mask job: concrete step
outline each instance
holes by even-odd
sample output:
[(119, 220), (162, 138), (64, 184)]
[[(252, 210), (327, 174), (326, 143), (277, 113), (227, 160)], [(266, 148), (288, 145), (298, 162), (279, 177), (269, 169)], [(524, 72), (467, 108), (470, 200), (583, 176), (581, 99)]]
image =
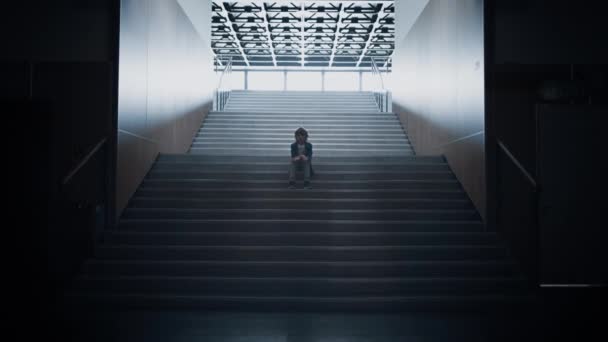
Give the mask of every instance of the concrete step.
[(330, 114), (326, 113), (318, 113), (306, 114), (289, 111), (284, 113), (276, 113), (262, 114), (264, 113), (217, 112), (209, 113), (204, 119), (216, 119), (231, 120), (239, 118), (241, 119), (260, 120), (274, 120), (278, 119), (291, 120), (342, 120), (354, 120), (377, 121), (387, 121), (385, 120), (397, 121), (398, 117), (392, 113), (381, 113), (377, 112), (365, 113), (334, 113)]
[(73, 290), (84, 293), (106, 292), (116, 294), (123, 293), (222, 296), (285, 296), (304, 297), (327, 296), (343, 297), (350, 296), (378, 296), (471, 294), (521, 293), (525, 288), (523, 281), (510, 277), (478, 277), (474, 278), (458, 277), (417, 278), (413, 277), (350, 278), (258, 277), (178, 277), (156, 276), (94, 276), (86, 275), (78, 277), (72, 285)]
[[(320, 125), (322, 126), (309, 126), (305, 127), (309, 134), (309, 137), (315, 136), (321, 134), (332, 135), (341, 133), (351, 136), (371, 135), (374, 134), (381, 136), (385, 136), (387, 134), (391, 134), (399, 136), (406, 136), (400, 126), (386, 128), (352, 127), (328, 127)], [(290, 126), (264, 127), (247, 127), (247, 125), (235, 125), (232, 127), (206, 127), (204, 126), (199, 129), (199, 133), (212, 132), (220, 132), (225, 135), (240, 135), (245, 132), (250, 133), (261, 133), (267, 136), (275, 136), (275, 134), (288, 134), (293, 136), (294, 132), (297, 127)]]
[[(195, 139), (220, 139), (234, 141), (282, 141), (288, 144), (294, 143), (294, 132), (283, 131), (270, 134), (261, 130), (251, 131), (243, 130), (231, 132), (224, 130), (206, 130), (208, 131), (196, 133)], [(372, 133), (358, 132), (355, 134), (351, 132), (325, 133), (321, 132), (314, 132), (314, 134), (309, 134), (309, 140), (313, 145), (318, 142), (321, 143), (330, 143), (340, 141), (351, 141), (355, 140), (366, 141), (401, 141), (410, 142), (406, 134), (402, 132), (386, 133)]]
[(86, 261), (83, 267), (83, 274), (111, 276), (191, 276), (242, 277), (308, 277), (402, 277), (406, 275), (413, 277), (500, 277), (513, 276), (518, 273), (516, 265), (506, 260), (467, 260), (447, 261), (443, 260), (425, 261), (349, 261), (341, 262), (331, 261), (223, 261), (201, 260), (192, 261), (150, 260), (109, 260), (95, 259)]
[(489, 245), (498, 243), (496, 234), (484, 232), (257, 232), (253, 233), (235, 232), (175, 232), (168, 229), (166, 232), (141, 232), (107, 231), (102, 234), (103, 243), (118, 245), (217, 245), (254, 246), (258, 245), (269, 246), (279, 246), (283, 245), (298, 246), (366, 246), (399, 245)]
[[(337, 114), (342, 113), (346, 111), (350, 114), (365, 114), (370, 113), (370, 109), (357, 109), (353, 108), (347, 109), (340, 108), (332, 109), (322, 108), (324, 109), (310, 109), (306, 107), (299, 107), (279, 108), (269, 107), (261, 108), (239, 107), (233, 108), (228, 108), (223, 111), (227, 113), (232, 112), (236, 113), (247, 112), (251, 114), (259, 113), (260, 114), (281, 114), (285, 112), (290, 112), (296, 114), (303, 115), (320, 113), (331, 114)], [(379, 113), (379, 111), (372, 110), (371, 113)]]
[(151, 197), (159, 199), (170, 198), (182, 198), (182, 199), (193, 198), (234, 199), (234, 198), (249, 199), (257, 197), (271, 199), (311, 199), (315, 198), (332, 199), (350, 198), (363, 199), (441, 199), (445, 200), (452, 199), (468, 199), (467, 195), (463, 191), (457, 190), (427, 190), (363, 189), (347, 189), (339, 190), (335, 189), (331, 190), (325, 189), (312, 189), (308, 191), (293, 191), (290, 189), (281, 189), (263, 188), (259, 189), (227, 188), (219, 189), (199, 187), (200, 188), (159, 188), (148, 186), (143, 186), (138, 189), (134, 196), (138, 198), (145, 197)]
[(365, 97), (350, 97), (345, 99), (343, 98), (322, 98), (306, 96), (273, 97), (264, 96), (256, 97), (240, 97), (230, 97), (227, 102), (227, 104), (239, 103), (244, 105), (251, 104), (264, 104), (270, 106), (276, 104), (281, 105), (298, 104), (329, 105), (343, 105), (347, 106), (366, 105), (376, 105), (376, 101), (375, 98)]
[(373, 100), (375, 99), (372, 94), (361, 94), (363, 95), (352, 94), (352, 96), (345, 96), (349, 94), (338, 96), (333, 95), (329, 96), (319, 96), (320, 94), (297, 94), (293, 93), (292, 95), (285, 94), (281, 94), (281, 96), (274, 96), (271, 94), (264, 95), (262, 94), (257, 94), (254, 96), (244, 96), (241, 94), (231, 94), (228, 100), (241, 99), (253, 100), (262, 99), (274, 99), (278, 100), (295, 99), (314, 99), (318, 101), (343, 101), (344, 98), (350, 99), (365, 100)]
[(367, 124), (368, 123), (389, 123), (399, 125), (399, 121), (396, 117), (386, 116), (375, 118), (365, 115), (356, 116), (352, 115), (326, 115), (322, 116), (296, 115), (275, 115), (255, 114), (245, 115), (241, 114), (233, 115), (226, 113), (222, 115), (217, 114), (209, 115), (205, 118), (205, 123), (212, 122), (224, 122), (228, 123), (241, 122), (247, 123), (252, 122), (276, 122), (278, 121), (286, 123), (311, 123), (315, 122), (324, 123), (329, 123), (346, 124), (350, 122)]
[(309, 97), (257, 97), (253, 98), (243, 97), (232, 97), (227, 100), (227, 105), (234, 104), (239, 104), (246, 106), (250, 104), (271, 106), (275, 105), (282, 106), (286, 106), (294, 104), (303, 105), (304, 107), (308, 104), (315, 106), (329, 105), (330, 106), (338, 106), (355, 107), (359, 105), (366, 106), (377, 106), (376, 100), (371, 98), (364, 98), (352, 97), (348, 99), (333, 99)]
[[(333, 180), (329, 181), (314, 179), (314, 189), (308, 191), (325, 189), (330, 190), (337, 189), (341, 190), (382, 189), (435, 190), (461, 190), (462, 188), (456, 179), (448, 180), (405, 180), (401, 179), (385, 180)], [(262, 188), (283, 189), (287, 189), (287, 176), (285, 173), (283, 179), (236, 179), (232, 178), (228, 179), (223, 178), (217, 179), (212, 178), (204, 179), (186, 179), (148, 178), (143, 180), (143, 186), (158, 188), (198, 188), (202, 187), (214, 189), (220, 189), (240, 187), (253, 190)], [(299, 189), (288, 189), (296, 193), (303, 192), (305, 190)], [(298, 186), (301, 186), (301, 181), (297, 181)]]
[(295, 122), (297, 123), (305, 121), (315, 122), (336, 122), (341, 124), (351, 122), (360, 122), (367, 123), (374, 122), (399, 124), (398, 119), (393, 116), (383, 116), (376, 118), (370, 117), (370, 115), (361, 115), (357, 116), (353, 115), (316, 115), (318, 116), (302, 115), (254, 114), (244, 115), (239, 113), (237, 114), (231, 114), (227, 112), (222, 115), (217, 114), (209, 115), (205, 118), (205, 122), (216, 121), (223, 121), (232, 123), (236, 121), (241, 122), (253, 121), (264, 122), (274, 122), (278, 121), (287, 122)]
[[(376, 149), (372, 150), (368, 149), (348, 150), (340, 150), (333, 149), (329, 150), (315, 150), (315, 156), (336, 157), (350, 156), (353, 157), (376, 156), (398, 157), (414, 155), (412, 151), (405, 150), (386, 151), (381, 149)], [(228, 149), (222, 148), (195, 148), (189, 149), (189, 153), (194, 154), (231, 156), (256, 155), (262, 154), (270, 156), (284, 156), (286, 153), (284, 149), (271, 150), (267, 149), (248, 149), (236, 150), (233, 148)]]
[(224, 112), (240, 112), (245, 111), (251, 113), (263, 113), (267, 112), (276, 113), (284, 112), (317, 113), (331, 114), (335, 112), (340, 113), (344, 112), (355, 113), (379, 113), (379, 108), (370, 106), (360, 107), (328, 106), (319, 107), (303, 105), (299, 106), (294, 105), (292, 106), (252, 106), (246, 105), (239, 106), (227, 106), (224, 108)]
[(265, 99), (240, 99), (232, 98), (227, 102), (226, 106), (239, 106), (246, 107), (250, 106), (269, 107), (287, 107), (294, 108), (292, 107), (308, 108), (308, 107), (321, 109), (334, 107), (345, 108), (378, 108), (378, 107), (375, 101), (356, 99), (349, 100), (348, 102), (331, 100), (324, 100), (305, 98), (296, 99), (296, 98), (273, 99), (269, 98)]
[[(250, 137), (228, 137), (216, 136), (210, 137), (204, 134), (195, 136), (193, 143), (231, 143), (254, 144), (267, 144), (272, 143), (290, 146), (290, 144), (294, 142), (293, 139), (288, 137), (278, 138)], [(410, 142), (407, 138), (403, 137), (387, 139), (344, 138), (340, 139), (336, 138), (325, 138), (321, 139), (317, 137), (314, 140), (314, 146), (333, 145), (369, 144), (374, 145), (398, 145), (403, 144), (410, 145)]]
[[(351, 141), (347, 143), (335, 142), (337, 141), (329, 142), (319, 139), (315, 139), (313, 146), (314, 149), (328, 149), (332, 148), (339, 149), (345, 149), (352, 146), (354, 148), (364, 148), (362, 147), (376, 148), (380, 146), (388, 148), (395, 147), (404, 148), (402, 147), (411, 148), (411, 146), (407, 140), (403, 139), (400, 141), (394, 141), (381, 143), (377, 143), (365, 141)], [(245, 143), (243, 140), (237, 141), (228, 138), (222, 141), (194, 138), (193, 145), (227, 145), (242, 144), (244, 143), (248, 146), (255, 147), (285, 147), (290, 148), (292, 141), (286, 139), (283, 141), (264, 141), (261, 139), (254, 140), (250, 139)]]
[(417, 198), (411, 199), (404, 198), (394, 199), (371, 199), (349, 198), (334, 198), (328, 199), (319, 197), (315, 198), (266, 198), (262, 197), (248, 198), (169, 198), (141, 197), (137, 196), (131, 199), (128, 205), (132, 208), (162, 208), (203, 209), (303, 209), (312, 210), (361, 209), (473, 209), (471, 202), (467, 199), (421, 199)]
[(239, 94), (231, 94), (227, 101), (239, 100), (254, 101), (260, 101), (265, 100), (272, 101), (305, 100), (323, 102), (348, 102), (345, 100), (368, 101), (375, 101), (375, 97), (370, 94), (358, 95), (354, 94), (350, 95), (332, 96), (322, 96), (311, 94), (282, 94), (278, 96), (271, 94), (257, 94), (254, 96), (246, 96)]
[(265, 311), (272, 312), (290, 312), (294, 311), (307, 312), (409, 312), (476, 313), (494, 313), (498, 311), (516, 313), (528, 307), (531, 300), (530, 296), (494, 294), (490, 295), (473, 294), (469, 295), (368, 296), (348, 297), (292, 297), (270, 296), (247, 297), (241, 296), (210, 296), (159, 294), (139, 294), (135, 293), (123, 294), (102, 293), (96, 294), (79, 294), (73, 293), (68, 296), (74, 310), (102, 310), (119, 308), (125, 310), (191, 309), (202, 310), (251, 311), (254, 307), (257, 312)]
[(232, 91), (230, 94), (230, 98), (245, 98), (249, 99), (262, 98), (301, 98), (324, 99), (340, 99), (363, 98), (374, 99), (374, 92), (346, 92), (328, 91), (324, 92), (306, 91)]
[[(448, 164), (428, 163), (388, 164), (370, 164), (317, 162), (313, 157), (313, 165), (315, 172), (319, 173), (328, 172), (360, 172), (362, 173), (375, 172), (381, 173), (386, 172), (392, 173), (399, 172), (450, 172)], [(252, 171), (284, 171), (289, 165), (288, 155), (282, 163), (276, 163), (264, 162), (259, 164), (250, 162), (246, 163), (231, 163), (229, 162), (221, 163), (187, 162), (170, 162), (160, 161), (155, 163), (152, 168), (154, 170), (180, 170), (185, 171), (198, 170), (215, 171), (232, 170), (236, 169)]]
[[(247, 151), (255, 152), (256, 151), (267, 151), (272, 152), (281, 151), (283, 155), (290, 156), (290, 143), (264, 143), (256, 144), (252, 143), (243, 145), (238, 143), (204, 143), (194, 142), (190, 148), (190, 152), (209, 150), (228, 150), (227, 155), (232, 154), (247, 154)], [(414, 154), (412, 147), (408, 144), (349, 144), (347, 145), (314, 143), (314, 154), (320, 154), (328, 151), (332, 153), (337, 153), (341, 151), (352, 155), (358, 152), (372, 152), (377, 151), (377, 154), (380, 154), (405, 152), (409, 154)]]
[(302, 109), (306, 111), (313, 109), (317, 109), (321, 111), (328, 109), (342, 109), (345, 111), (366, 109), (375, 112), (379, 110), (378, 106), (375, 102), (363, 101), (353, 101), (348, 103), (323, 101), (319, 102), (315, 100), (266, 100), (260, 101), (238, 100), (231, 100), (226, 104), (225, 108), (244, 108), (247, 110), (250, 108), (285, 108)]
[(342, 92), (328, 91), (324, 92), (306, 91), (287, 91), (232, 91), (230, 95), (231, 98), (259, 98), (263, 97), (280, 98), (293, 98), (302, 97), (320, 99), (332, 99), (355, 98), (374, 98), (374, 92)]
[(318, 124), (329, 125), (368, 125), (372, 126), (379, 125), (401, 125), (396, 118), (370, 119), (356, 119), (348, 117), (344, 118), (285, 118), (283, 117), (279, 118), (263, 117), (259, 118), (247, 117), (239, 117), (229, 118), (216, 116), (206, 118), (203, 125), (216, 124), (223, 124), (223, 125), (236, 123), (243, 124), (274, 124), (291, 125), (295, 124), (308, 125)]
[(316, 219), (321, 220), (325, 219), (342, 220), (375, 220), (379, 221), (406, 220), (428, 220), (435, 221), (442, 220), (467, 221), (480, 219), (477, 212), (471, 209), (345, 209), (320, 210), (316, 209), (218, 209), (182, 208), (140, 208), (128, 207), (123, 212), (123, 217), (127, 219), (221, 219), (250, 219), (267, 220), (290, 219)]
[(149, 219), (144, 218), (136, 219), (122, 218), (119, 222), (119, 230), (125, 232), (239, 232), (243, 233), (280, 232), (300, 232), (311, 233), (318, 232), (322, 233), (333, 232), (379, 232), (416, 232), (431, 233), (435, 232), (462, 233), (470, 232), (476, 233), (485, 231), (483, 223), (478, 220), (441, 221), (427, 220), (384, 220), (380, 221), (374, 220), (340, 220), (334, 219), (322, 220), (313, 218), (307, 219), (248, 219), (233, 219), (229, 218), (217, 219), (159, 219), (155, 218)]
[(350, 106), (325, 104), (313, 105), (304, 103), (300, 104), (293, 103), (295, 104), (258, 104), (260, 105), (252, 104), (229, 104), (224, 107), (224, 111), (243, 111), (256, 112), (261, 110), (283, 111), (296, 111), (300, 110), (304, 112), (309, 112), (313, 111), (318, 112), (330, 112), (335, 111), (346, 112), (350, 112), (354, 111), (359, 112), (379, 112), (377, 105), (360, 105)]
[(270, 130), (279, 129), (292, 132), (300, 126), (305, 126), (306, 130), (312, 131), (321, 129), (326, 130), (352, 130), (367, 129), (372, 131), (383, 130), (389, 131), (394, 130), (398, 132), (402, 128), (399, 126), (391, 123), (383, 124), (382, 123), (369, 125), (365, 124), (325, 124), (321, 123), (307, 124), (294, 124), (278, 122), (272, 123), (257, 122), (248, 124), (239, 122), (237, 123), (204, 123), (201, 129), (209, 128), (210, 129), (241, 129), (245, 128), (256, 129), (261, 129), (261, 128)]
[(189, 245), (117, 245), (103, 244), (95, 252), (95, 257), (103, 259), (156, 260), (178, 260), (269, 261), (355, 261), (440, 260), (483, 260), (502, 259), (507, 256), (505, 249), (493, 246), (479, 245), (448, 245), (403, 246), (395, 245), (371, 246), (256, 246), (225, 246), (201, 245), (197, 246)]
[[(390, 144), (370, 144), (366, 143), (340, 144), (324, 144), (319, 142), (315, 142), (314, 147), (314, 153), (321, 151), (343, 151), (348, 152), (367, 151), (382, 150), (386, 152), (400, 152), (404, 151), (414, 155), (412, 147), (408, 143)], [(244, 143), (230, 142), (217, 142), (213, 143), (209, 142), (202, 142), (194, 141), (189, 149), (231, 149), (235, 152), (240, 151), (240, 147), (245, 145), (247, 150), (256, 150), (283, 151), (283, 155), (290, 156), (290, 143), (256, 143), (252, 142), (243, 144)]]
[[(150, 179), (160, 178), (165, 179), (212, 179), (251, 180), (272, 180), (276, 179), (283, 180), (287, 180), (288, 170), (287, 166), (282, 170), (249, 170), (238, 168), (219, 170), (218, 171), (201, 169), (197, 170), (173, 170), (151, 169), (146, 177)], [(315, 169), (314, 181), (349, 180), (455, 180), (454, 174), (448, 171), (432, 171), (398, 170), (374, 171), (365, 172), (357, 171), (329, 171), (319, 172)]]
[[(358, 157), (344, 157), (328, 158), (320, 156), (314, 156), (313, 162), (316, 166), (320, 166), (324, 163), (335, 164), (378, 165), (407, 165), (411, 163), (429, 163), (446, 164), (446, 159), (442, 156), (412, 156), (396, 158), (378, 156)], [(289, 161), (289, 156), (271, 157), (273, 156), (242, 156), (238, 157), (228, 156), (206, 156), (186, 154), (168, 154), (160, 153), (157, 158), (157, 162), (178, 162), (192, 161), (204, 163), (222, 163), (226, 162), (231, 164), (238, 163), (284, 163)]]
[(280, 105), (299, 104), (324, 105), (324, 104), (331, 105), (343, 105), (347, 106), (366, 105), (375, 105), (376, 103), (375, 99), (364, 97), (365, 98), (352, 97), (347, 101), (343, 99), (317, 98), (315, 97), (256, 97), (252, 98), (248, 97), (232, 97), (228, 99), (227, 104), (239, 103), (244, 105), (251, 104), (262, 104), (271, 106), (276, 104)]
[[(328, 124), (317, 123), (305, 125), (306, 130), (311, 132), (316, 130), (333, 131), (351, 131), (364, 130), (373, 132), (376, 131), (402, 131), (401, 126), (393, 124), (376, 124), (372, 125), (360, 124)], [(205, 123), (201, 128), (201, 130), (216, 128), (214, 129), (228, 129), (232, 130), (245, 129), (265, 129), (270, 131), (277, 130), (282, 130), (293, 133), (293, 131), (300, 125), (288, 124), (277, 122), (273, 124), (260, 122), (250, 124), (234, 122), (236, 123), (228, 124)]]
[(323, 92), (319, 91), (253, 91), (250, 90), (246, 91), (232, 91), (229, 98), (299, 98), (330, 99), (371, 98), (375, 97), (373, 92), (350, 92), (328, 91)]
[(347, 117), (358, 117), (363, 118), (370, 117), (385, 118), (389, 117), (391, 118), (396, 117), (396, 114), (392, 112), (378, 112), (374, 111), (366, 113), (358, 112), (354, 113), (346, 111), (338, 112), (333, 112), (329, 114), (322, 111), (311, 113), (308, 111), (301, 112), (295, 111), (276, 112), (265, 114), (261, 113), (250, 112), (246, 110), (242, 112), (232, 111), (228, 112), (226, 111), (210, 111), (208, 116), (220, 116), (224, 117), (241, 116), (248, 116), (261, 117), (265, 116), (274, 117), (284, 117), (288, 118), (293, 117), (334, 117), (338, 118)]

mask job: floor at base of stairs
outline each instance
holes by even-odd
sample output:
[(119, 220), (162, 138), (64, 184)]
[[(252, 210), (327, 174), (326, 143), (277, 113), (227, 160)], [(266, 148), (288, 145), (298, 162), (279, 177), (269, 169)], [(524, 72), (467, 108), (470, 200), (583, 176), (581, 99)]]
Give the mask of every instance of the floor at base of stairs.
[(67, 320), (73, 341), (140, 341), (153, 342), (158, 341), (187, 342), (196, 341), (221, 342), (385, 342), (403, 341), (414, 342), (464, 341), (468, 342), (487, 341), (525, 341), (524, 337), (531, 337), (531, 327), (532, 320), (521, 317), (510, 317), (469, 315), (419, 314), (350, 314), (328, 313), (275, 313), (197, 312), (180, 311), (172, 312), (151, 312), (132, 311), (128, 312), (110, 312), (93, 316), (81, 315)]

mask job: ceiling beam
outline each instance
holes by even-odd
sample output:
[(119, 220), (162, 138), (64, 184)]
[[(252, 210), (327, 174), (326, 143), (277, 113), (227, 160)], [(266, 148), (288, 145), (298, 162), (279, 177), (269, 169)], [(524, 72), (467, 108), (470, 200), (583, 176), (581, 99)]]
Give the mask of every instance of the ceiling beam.
[(380, 7), (376, 17), (376, 19), (373, 24), (372, 29), (369, 35), (369, 37), (361, 54), (358, 61), (356, 67), (360, 67), (363, 60), (364, 59), (367, 52), (375, 34), (376, 34), (375, 30), (379, 27), (380, 23), (381, 14), (383, 10), (384, 4), (382, 3), (378, 5), (380, 6)]
[(241, 40), (240, 40), (236, 34), (233, 29), (231, 20), (227, 10), (224, 6), (223, 4), (217, 7), (220, 7), (222, 11), (221, 12), (227, 20), (227, 25), (231, 35), (232, 35), (235, 40), (237, 44), (242, 57), (247, 66), (250, 66), (250, 64), (242, 46)]

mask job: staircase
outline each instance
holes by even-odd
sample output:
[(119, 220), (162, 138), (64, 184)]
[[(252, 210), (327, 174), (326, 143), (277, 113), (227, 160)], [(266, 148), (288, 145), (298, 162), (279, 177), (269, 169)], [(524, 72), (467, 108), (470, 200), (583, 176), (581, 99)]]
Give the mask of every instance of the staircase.
[(194, 141), (190, 150), (190, 154), (221, 155), (256, 155), (289, 157), (289, 146), (294, 140), (294, 131), (299, 127), (305, 127), (309, 133), (309, 140), (314, 144), (314, 156), (340, 157), (359, 156), (408, 156), (413, 154), (412, 148), (396, 116), (392, 113), (380, 113), (371, 92), (280, 92), (258, 91), (234, 91), (223, 112), (213, 112), (209, 114)]
[[(379, 113), (370, 93), (254, 92), (233, 92), (224, 112), (210, 112), (193, 142), (189, 155), (160, 155), (123, 214), (117, 231), (106, 231), (93, 259), (86, 261), (82, 275), (75, 279), (69, 297), (80, 305), (100, 305), (106, 307), (220, 309), (246, 310), (433, 311), (493, 310), (526, 301), (526, 285), (495, 233), (485, 231), (482, 221), (443, 157), (416, 156), (394, 113)], [(289, 150), (294, 131), (299, 126), (306, 127), (314, 146), (312, 190), (287, 189)]]

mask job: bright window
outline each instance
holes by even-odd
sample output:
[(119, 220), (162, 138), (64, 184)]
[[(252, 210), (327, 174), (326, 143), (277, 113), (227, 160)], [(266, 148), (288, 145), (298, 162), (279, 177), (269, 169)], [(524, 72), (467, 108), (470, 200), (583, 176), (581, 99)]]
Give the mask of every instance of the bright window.
[(230, 89), (235, 90), (243, 90), (244, 88), (244, 72), (241, 71), (231, 72), (229, 79), (230, 85)]
[(322, 89), (321, 84), (322, 79), (321, 76), (321, 72), (287, 72), (287, 90), (308, 91), (319, 91)]
[(359, 91), (359, 73), (353, 72), (325, 72), (325, 90), (332, 91), (330, 90), (339, 91)]
[(278, 72), (261, 72), (248, 71), (248, 90), (283, 90), (283, 83), (284, 79), (282, 71)]
[[(382, 83), (378, 74), (376, 74), (369, 72), (365, 72), (363, 73), (362, 74), (362, 90), (365, 91), (376, 91), (381, 89), (382, 87)], [(386, 88), (387, 82), (387, 76), (386, 74), (382, 74), (383, 81)]]

